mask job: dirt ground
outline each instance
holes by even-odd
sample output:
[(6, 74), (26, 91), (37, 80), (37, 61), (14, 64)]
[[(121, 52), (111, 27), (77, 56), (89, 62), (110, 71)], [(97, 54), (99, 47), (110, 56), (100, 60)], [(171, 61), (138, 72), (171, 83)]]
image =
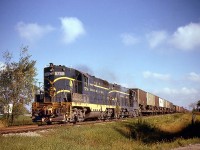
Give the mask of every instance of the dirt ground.
[(200, 150), (200, 144), (196, 144), (192, 145), (189, 145), (185, 147), (181, 147), (173, 149), (174, 150)]

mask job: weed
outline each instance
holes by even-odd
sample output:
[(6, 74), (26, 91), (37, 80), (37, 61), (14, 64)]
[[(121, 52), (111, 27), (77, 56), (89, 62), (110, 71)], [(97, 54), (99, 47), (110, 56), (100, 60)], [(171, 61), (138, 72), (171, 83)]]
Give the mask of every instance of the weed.
[[(121, 122), (109, 123), (102, 126), (101, 124), (78, 126), (63, 126), (53, 130), (49, 130), (46, 132), (41, 132), (37, 131), (36, 133), (42, 136), (29, 137), (20, 135), (6, 136), (7, 137), (0, 136), (0, 149), (4, 150), (8, 149), (13, 150), (18, 149), (29, 150), (57, 150), (61, 149), (66, 150), (116, 150), (120, 149), (125, 150), (153, 150), (164, 149), (166, 150), (181, 146), (183, 146), (194, 143), (200, 143), (199, 131), (200, 127), (200, 119), (197, 117), (196, 123), (192, 125), (191, 122), (191, 114), (175, 114), (173, 115), (148, 117), (148, 118), (131, 119)], [(172, 131), (171, 130), (174, 125), (176, 129)]]

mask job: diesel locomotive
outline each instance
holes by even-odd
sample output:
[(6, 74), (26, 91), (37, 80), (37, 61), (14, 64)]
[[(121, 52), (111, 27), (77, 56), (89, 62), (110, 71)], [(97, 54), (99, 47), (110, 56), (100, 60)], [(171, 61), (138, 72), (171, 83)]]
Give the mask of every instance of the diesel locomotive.
[(102, 120), (115, 118), (134, 117), (147, 113), (148, 114), (169, 113), (183, 111), (176, 108), (181, 108), (170, 102), (160, 98), (152, 94), (136, 88), (131, 89), (129, 88), (123, 87), (117, 84), (112, 84), (107, 81), (88, 74), (78, 70), (61, 65), (55, 65), (51, 62), (49, 66), (44, 68), (44, 86), (43, 91), (40, 91), (40, 93), (35, 95), (35, 100), (32, 104), (32, 122), (45, 122), (50, 125), (53, 122), (72, 122), (83, 121), (89, 119), (100, 119)]
[(70, 122), (83, 121), (90, 118), (107, 119), (125, 117), (135, 117), (139, 115), (139, 107), (138, 103), (136, 99), (136, 94), (134, 90), (126, 88), (116, 84), (112, 84), (104, 80), (95, 77), (72, 68), (67, 67), (50, 63), (49, 67), (44, 68), (44, 92), (36, 95), (35, 97), (35, 101), (32, 105), (32, 118), (33, 122), (45, 122), (49, 124), (53, 122)]

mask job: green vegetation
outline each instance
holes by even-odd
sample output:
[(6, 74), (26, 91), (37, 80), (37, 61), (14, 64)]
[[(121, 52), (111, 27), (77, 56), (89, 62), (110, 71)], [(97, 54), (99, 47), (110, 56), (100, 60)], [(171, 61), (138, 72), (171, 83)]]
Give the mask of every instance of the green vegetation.
[(0, 116), (0, 129), (1, 127), (12, 126), (17, 126), (26, 125), (30, 125), (34, 124), (32, 121), (30, 114), (29, 116), (23, 115), (19, 115), (16, 119), (15, 117), (13, 123), (10, 122), (9, 124), (5, 121), (5, 117), (4, 116)]
[(200, 143), (200, 116), (196, 116), (196, 122), (193, 124), (191, 124), (191, 114), (174, 114), (172, 115), (168, 115), (149, 117), (142, 118), (136, 119), (127, 119), (126, 121), (105, 123), (103, 122), (99, 124), (79, 126), (80, 125), (70, 126), (63, 126), (56, 129), (52, 129), (44, 132), (40, 131), (35, 132), (40, 136), (21, 136), (17, 135), (7, 136), (0, 136), (0, 149), (29, 149), (33, 149), (41, 150), (39, 149), (54, 150), (67, 149), (78, 150), (111, 150), (109, 149), (117, 150), (115, 149), (131, 150), (135, 149), (140, 150), (171, 149), (177, 147), (191, 144), (196, 143)]
[(16, 59), (12, 58), (12, 54), (8, 51), (7, 51), (3, 53), (3, 57), (5, 60), (0, 68), (0, 106), (5, 109), (6, 112), (4, 116), (4, 119), (2, 120), (5, 125), (8, 125), (13, 123), (15, 118), (16, 118), (20, 115), (25, 114), (26, 112), (25, 104), (29, 104), (33, 99), (34, 95), (34, 85), (36, 73), (36, 69), (35, 67), (36, 61), (32, 60), (31, 59), (31, 55), (29, 55), (28, 51), (28, 47), (24, 47), (20, 50), (18, 62)]
[(34, 124), (32, 121), (31, 116), (21, 115), (16, 119), (15, 120), (12, 125), (13, 126), (17, 126), (26, 125), (30, 125)]

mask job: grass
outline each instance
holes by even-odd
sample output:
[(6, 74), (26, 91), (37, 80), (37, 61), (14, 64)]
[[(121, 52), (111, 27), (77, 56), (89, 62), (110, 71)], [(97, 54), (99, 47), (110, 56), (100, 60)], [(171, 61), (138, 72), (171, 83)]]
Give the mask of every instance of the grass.
[(50, 130), (45, 132), (37, 131), (42, 136), (36, 137), (31, 137), (19, 136), (15, 135), (6, 137), (0, 135), (0, 149), (4, 150), (5, 149), (21, 149), (25, 150), (28, 149), (33, 150), (37, 149), (54, 150), (66, 149), (79, 150), (116, 150), (120, 149), (125, 150), (147, 150), (170, 149), (181, 146), (188, 145), (194, 143), (200, 143), (200, 116), (197, 117), (195, 124), (191, 124), (191, 114), (172, 114), (174, 115), (157, 116), (145, 118), (133, 119), (127, 119), (126, 121), (118, 122), (103, 123), (99, 124), (91, 125), (80, 126), (76, 125), (71, 127), (69, 126), (63, 126), (56, 129)]
[(10, 126), (14, 126), (29, 125), (34, 124), (32, 121), (31, 116), (27, 115), (29, 116), (24, 115), (20, 115), (20, 116), (17, 117), (19, 118), (15, 118), (13, 123), (11, 124), (12, 123), (7, 124), (5, 121), (3, 116), (0, 117), (0, 129), (1, 127)]
[[(130, 135), (131, 138), (142, 142), (146, 144), (165, 141), (166, 142), (172, 142), (179, 138), (188, 139), (193, 138), (195, 137), (200, 138), (200, 120), (198, 120), (193, 124), (191, 123), (190, 118), (188, 115), (180, 115), (179, 113), (179, 117), (175, 120), (176, 116), (175, 115), (169, 116), (170, 115), (160, 117), (158, 118), (153, 118), (142, 120), (138, 120), (138, 122), (124, 125), (128, 128)], [(123, 131), (122, 134), (124, 134)]]
[(32, 120), (31, 116), (27, 115), (29, 116), (21, 115), (16, 119), (14, 119), (14, 121), (12, 125), (13, 126), (27, 125), (35, 124), (32, 122)]

